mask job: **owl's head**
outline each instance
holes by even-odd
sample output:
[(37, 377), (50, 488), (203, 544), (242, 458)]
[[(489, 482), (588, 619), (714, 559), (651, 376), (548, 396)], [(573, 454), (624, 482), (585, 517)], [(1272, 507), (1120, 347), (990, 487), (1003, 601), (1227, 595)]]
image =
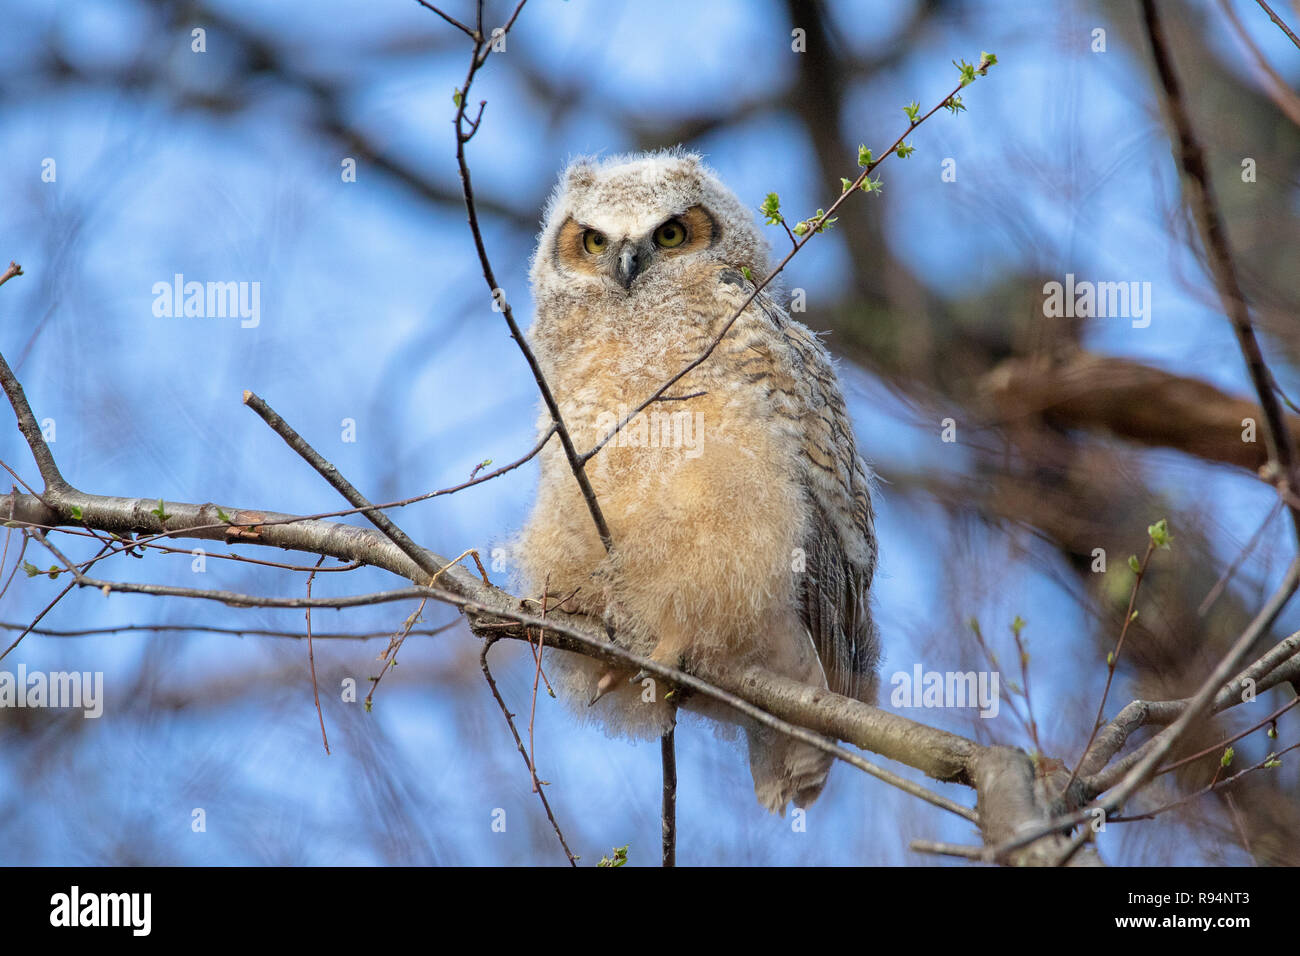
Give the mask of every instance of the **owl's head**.
[(548, 204), (531, 271), (535, 292), (626, 296), (661, 283), (675, 281), (701, 262), (724, 263), (738, 269), (746, 266), (758, 277), (766, 273), (768, 249), (751, 213), (696, 154), (676, 149), (602, 159), (578, 158), (564, 172)]

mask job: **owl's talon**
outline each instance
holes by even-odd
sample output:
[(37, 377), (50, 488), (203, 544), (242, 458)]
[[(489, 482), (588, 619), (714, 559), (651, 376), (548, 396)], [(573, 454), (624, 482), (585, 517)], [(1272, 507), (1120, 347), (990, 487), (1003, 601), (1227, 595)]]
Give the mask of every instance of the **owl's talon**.
[(617, 673), (612, 669), (605, 672), (598, 681), (596, 691), (594, 695), (588, 703), (589, 707), (593, 706), (614, 687), (617, 681)]

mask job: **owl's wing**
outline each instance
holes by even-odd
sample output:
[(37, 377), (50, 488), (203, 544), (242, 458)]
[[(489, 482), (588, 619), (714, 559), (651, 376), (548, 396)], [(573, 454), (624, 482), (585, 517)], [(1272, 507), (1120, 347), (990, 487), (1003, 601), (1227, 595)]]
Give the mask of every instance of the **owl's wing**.
[(821, 659), (830, 690), (874, 704), (876, 695), (876, 670), (880, 658), (879, 639), (869, 603), (869, 590), (875, 570), (877, 549), (868, 475), (857, 450), (844, 401), (829, 356), (813, 331), (789, 318), (779, 306), (762, 293), (755, 301), (768, 321), (778, 328), (788, 348), (773, 386), (792, 397), (786, 408), (799, 419), (805, 490), (810, 504), (811, 520), (805, 543), (806, 573), (800, 577), (800, 613)]

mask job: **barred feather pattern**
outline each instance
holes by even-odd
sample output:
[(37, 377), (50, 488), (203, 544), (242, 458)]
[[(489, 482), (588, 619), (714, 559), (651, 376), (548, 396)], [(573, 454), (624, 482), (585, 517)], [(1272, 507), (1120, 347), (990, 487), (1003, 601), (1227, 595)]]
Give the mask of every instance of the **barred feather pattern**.
[[(870, 610), (869, 593), (878, 557), (868, 471), (857, 451), (846, 408), (829, 355), (814, 332), (789, 317), (766, 293), (760, 293), (752, 306), (779, 335), (786, 348), (786, 362), (771, 361), (764, 372), (754, 372), (755, 381), (764, 382), (775, 414), (799, 423), (804, 490), (813, 506), (804, 546), (807, 567), (799, 588), (800, 613), (819, 655), (831, 691), (875, 704), (880, 650), (878, 632)], [(739, 274), (723, 269), (718, 279), (747, 293), (748, 283)], [(752, 351), (762, 347), (751, 341), (745, 347)]]

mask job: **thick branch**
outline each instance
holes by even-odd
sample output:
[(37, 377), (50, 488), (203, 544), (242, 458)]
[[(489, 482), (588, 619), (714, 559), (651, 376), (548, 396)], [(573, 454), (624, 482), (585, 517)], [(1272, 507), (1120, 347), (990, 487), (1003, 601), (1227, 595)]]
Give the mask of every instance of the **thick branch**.
[[(1179, 718), (1193, 702), (1192, 697), (1168, 701), (1132, 701), (1099, 734), (1096, 743), (1079, 769), (1091, 796), (1103, 791), (1117, 781), (1156, 745), (1156, 737), (1114, 764), (1107, 765), (1132, 734), (1144, 726), (1167, 725)], [(1300, 681), (1300, 631), (1277, 644), (1259, 659), (1221, 687), (1208, 708), (1208, 714), (1216, 714), (1243, 702), (1248, 680), (1255, 696), (1284, 683)]]
[[(821, 735), (841, 739), (917, 769), (938, 780), (974, 786), (1007, 788), (1016, 796), (992, 817), (996, 833), (1015, 832), (1043, 818), (1043, 804), (1026, 783), (1034, 779), (1029, 757), (1020, 752), (1024, 766), (1005, 780), (989, 767), (1005, 765), (1013, 751), (986, 748), (958, 736), (847, 698), (757, 669), (747, 671), (732, 683), (714, 683), (658, 665), (614, 645), (603, 631), (585, 619), (551, 610), (545, 620), (526, 612), (526, 602), (481, 581), (462, 567), (452, 566), (439, 579), (440, 588), (403, 588), (401, 597), (433, 597), (469, 612), (472, 628), (479, 634), (533, 641), (538, 628), (547, 629), (547, 645), (645, 669), (670, 684), (727, 702), (755, 720), (795, 725), (791, 734), (815, 746), (828, 744)], [(32, 495), (11, 493), (0, 497), (0, 507), (17, 525), (53, 526), (71, 524), (119, 534), (142, 533), (279, 547), (366, 563), (416, 581), (428, 580), (424, 572), (388, 538), (374, 530), (319, 520), (291, 521), (294, 516), (229, 507), (221, 509), (231, 521), (220, 521), (215, 504), (166, 503), (161, 510), (155, 500), (93, 496), (69, 488), (48, 505)], [(903, 779), (899, 786), (970, 819), (972, 812)], [(894, 783), (901, 779), (849, 753), (843, 760)], [(1015, 822), (1016, 815), (1024, 806), (1038, 807), (1030, 818)], [(982, 805), (1003, 807), (1003, 797), (981, 796)], [(1043, 855), (1031, 845), (1022, 862), (1035, 862)], [(269, 599), (263, 603), (305, 605), (299, 599)], [(439, 568), (447, 563), (440, 555), (425, 552)], [(230, 600), (233, 595), (212, 593), (214, 600)], [(82, 520), (70, 518), (75, 506)]]
[[(1103, 431), (1147, 446), (1171, 448), (1202, 458), (1258, 471), (1270, 458), (1264, 444), (1243, 440), (1243, 420), (1261, 421), (1261, 405), (1230, 395), (1205, 382), (1160, 370), (1128, 359), (1078, 352), (1061, 361), (1038, 358), (1006, 360), (985, 377), (982, 388), (1002, 422), (1008, 423), (1025, 416), (1040, 415), (1051, 424), (1061, 427)], [(1300, 416), (1284, 416), (1283, 422), (1293, 441), (1300, 442)]]

